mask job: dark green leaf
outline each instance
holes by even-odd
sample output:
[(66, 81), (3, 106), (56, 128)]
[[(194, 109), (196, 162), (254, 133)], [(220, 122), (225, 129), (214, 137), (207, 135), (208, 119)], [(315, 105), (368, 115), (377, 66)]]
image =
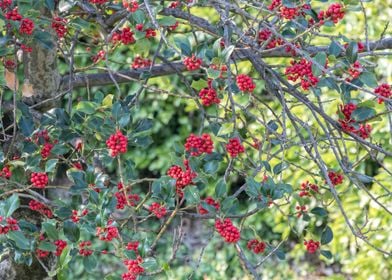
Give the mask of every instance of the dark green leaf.
[(273, 171), (274, 174), (277, 175), (281, 173), (284, 169), (288, 168), (288, 164), (284, 162), (282, 162), (274, 166)]
[(331, 259), (332, 257), (332, 253), (328, 250), (320, 250), (320, 254), (327, 258), (327, 259)]
[(44, 251), (55, 252), (56, 250), (56, 246), (53, 244), (49, 242), (44, 242), (46, 241), (42, 242), (41, 242), (38, 247), (39, 249)]
[(76, 242), (79, 240), (80, 236), (80, 231), (77, 225), (71, 221), (65, 221), (64, 226), (64, 234), (66, 237), (66, 238), (72, 242)]
[(10, 231), (7, 235), (9, 239), (13, 240), (18, 248), (22, 249), (23, 250), (29, 250), (30, 248), (30, 242), (21, 231)]
[(50, 239), (54, 240), (58, 240), (58, 232), (55, 226), (52, 224), (48, 222), (44, 222), (43, 224), (42, 222), (42, 226), (44, 230), (44, 231)]
[(223, 179), (220, 179), (217, 184), (215, 188), (215, 195), (218, 199), (219, 198), (226, 196), (226, 184)]
[(10, 217), (14, 212), (15, 210), (19, 208), (20, 204), (19, 197), (17, 194), (14, 194), (7, 198), (7, 199), (5, 203), (5, 208), (4, 210), (6, 217)]
[(351, 115), (351, 117), (357, 121), (357, 122), (361, 122), (370, 118), (371, 118), (376, 115), (376, 113), (375, 109), (367, 107), (360, 107), (356, 109), (355, 109)]
[(323, 245), (327, 244), (331, 242), (333, 238), (333, 233), (330, 227), (328, 225), (323, 232), (321, 236), (321, 244)]
[(328, 215), (328, 213), (324, 208), (318, 207), (316, 207), (312, 209), (311, 212), (312, 214), (323, 217)]

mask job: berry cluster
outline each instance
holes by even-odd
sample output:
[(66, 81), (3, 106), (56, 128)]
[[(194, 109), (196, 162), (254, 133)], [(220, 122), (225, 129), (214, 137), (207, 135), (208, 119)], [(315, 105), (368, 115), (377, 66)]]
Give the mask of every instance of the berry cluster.
[(307, 212), (307, 207), (305, 205), (299, 206), (301, 205), (297, 205), (296, 208), (297, 212), (296, 215), (297, 213), (297, 218), (301, 217), (303, 214)]
[(91, 245), (92, 245), (91, 241), (83, 241), (79, 243), (79, 254), (82, 256), (88, 256), (92, 255), (93, 251), (92, 249), (91, 251)]
[(38, 132), (33, 135), (33, 141), (37, 144), (43, 143), (43, 146), (41, 150), (41, 157), (44, 159), (48, 158), (54, 145), (54, 144), (58, 142), (58, 140), (54, 140), (52, 141), (47, 130), (46, 129)]
[(181, 198), (183, 195), (183, 190), (186, 186), (194, 184), (193, 183), (193, 179), (197, 177), (197, 173), (193, 172), (190, 167), (189, 165), (189, 161), (188, 160), (184, 160), (185, 170), (185, 172), (180, 166), (176, 165), (171, 166), (167, 172), (167, 175), (171, 177), (176, 180), (176, 192)]
[(320, 242), (311, 240), (307, 241), (304, 241), (304, 245), (306, 246), (306, 250), (310, 253), (312, 254), (316, 252), (320, 247)]
[[(207, 197), (204, 201), (209, 205), (213, 206), (216, 210), (217, 211), (219, 211), (220, 207), (220, 203), (212, 198), (213, 197)], [(202, 215), (208, 214), (209, 212), (208, 210), (202, 207), (202, 205), (199, 205), (198, 208), (199, 213)]]
[(12, 175), (12, 173), (9, 167), (8, 166), (4, 166), (0, 171), (0, 177), (7, 179), (9, 179)]
[(129, 201), (129, 206), (133, 206), (132, 207), (136, 206), (136, 203), (140, 200), (140, 196), (137, 194), (128, 194), (128, 201), (127, 203), (127, 198), (126, 198), (124, 193), (122, 192), (117, 192), (113, 195), (115, 195), (117, 199), (117, 202), (116, 209), (124, 209), (124, 207), (128, 205), (128, 203)]
[(67, 245), (67, 242), (63, 240), (56, 240), (54, 243), (55, 247), (56, 245), (56, 250), (55, 254), (56, 256), (60, 256), (62, 253), (62, 252)]
[(214, 145), (212, 139), (211, 141), (211, 136), (205, 133), (200, 136), (195, 136), (197, 135), (192, 134), (186, 139), (186, 143), (184, 145), (186, 151), (189, 152), (191, 156), (199, 156), (204, 153), (209, 154), (213, 153)]
[(134, 44), (136, 41), (134, 37), (134, 33), (131, 31), (130, 27), (125, 27), (118, 31), (119, 32), (114, 33), (111, 39), (112, 43), (115, 43), (113, 44), (120, 42), (125, 45)]
[(97, 63), (105, 58), (106, 52), (103, 50), (99, 50), (97, 54), (92, 56), (91, 59), (94, 62), (92, 63)]
[(81, 217), (83, 217), (87, 215), (88, 213), (88, 209), (83, 209), (79, 216), (79, 212), (76, 210), (72, 210), (71, 220), (75, 223), (79, 222)]
[(201, 90), (200, 89), (199, 95), (202, 104), (207, 107), (212, 105), (215, 104), (219, 104), (221, 100), (218, 98), (217, 93), (212, 87), (208, 87)]
[(152, 29), (153, 28), (149, 28), (145, 30), (146, 34), (145, 33), (145, 38), (148, 38), (146, 39), (156, 37), (157, 33), (156, 30)]
[(40, 202), (35, 200), (31, 200), (29, 203), (29, 208), (34, 211), (36, 211), (48, 217), (48, 218), (52, 218), (53, 217), (53, 213), (52, 212), (47, 206)]
[(28, 45), (21, 44), (21, 46), (20, 46), (22, 51), (27, 53), (31, 53), (32, 51), (32, 47), (26, 46)]
[[(227, 65), (223, 64), (221, 66), (214, 64), (210, 64), (210, 68), (214, 70), (218, 70), (220, 71), (219, 78), (223, 78), (223, 76), (227, 71)], [(209, 88), (213, 87), (211, 85), (211, 80), (209, 80), (208, 88), (209, 86)]]
[(152, 63), (152, 61), (151, 60), (146, 58), (146, 59), (143, 58), (138, 55), (134, 58), (134, 60), (132, 64), (132, 68), (135, 69), (147, 67), (150, 67)]
[(301, 184), (301, 188), (299, 194), (300, 197), (304, 197), (306, 196), (310, 197), (311, 196), (310, 191), (316, 192), (317, 194), (319, 189), (318, 186), (314, 184), (309, 182), (310, 181), (306, 181), (302, 183)]
[(183, 62), (186, 67), (188, 71), (194, 71), (200, 69), (200, 68), (202, 64), (202, 59), (200, 58), (198, 58), (194, 55), (190, 56), (192, 57), (185, 57), (183, 61)]
[(362, 66), (359, 61), (357, 61), (352, 64), (348, 70), (350, 77), (347, 78), (346, 81), (351, 81), (359, 77), (363, 70)]
[(340, 3), (334, 3), (330, 5), (326, 11), (320, 11), (318, 15), (318, 18), (320, 22), (320, 24), (323, 24), (326, 20), (330, 20), (334, 22), (335, 24), (339, 21), (343, 19), (345, 14), (343, 7)]
[(107, 0), (89, 0), (90, 3), (97, 4), (104, 4), (109, 1)]
[(271, 4), (267, 7), (270, 11), (271, 11), (277, 8), (281, 5), (281, 0), (272, 0)]
[[(365, 44), (361, 42), (357, 42), (358, 52), (363, 52), (365, 49)], [(344, 44), (344, 48), (347, 49), (349, 45), (349, 43), (345, 43), (347, 44)]]
[(46, 173), (39, 173), (33, 172), (31, 175), (30, 182), (31, 180), (32, 185), (38, 188), (45, 188), (46, 185), (47, 187), (48, 181), (48, 177)]
[(150, 205), (149, 210), (151, 212), (159, 219), (163, 218), (167, 213), (167, 211), (165, 207), (160, 204), (156, 202), (154, 202)]
[(68, 30), (66, 25), (67, 21), (63, 18), (59, 17), (54, 17), (51, 25), (52, 29), (54, 29), (56, 33), (58, 38), (64, 38)]
[(285, 71), (285, 73), (287, 76), (288, 80), (295, 82), (299, 79), (301, 80), (301, 85), (304, 90), (308, 90), (311, 86), (312, 87), (316, 86), (319, 81), (319, 79), (313, 75), (312, 70), (312, 62), (307, 61), (307, 60), (303, 58), (299, 61), (298, 61), (293, 60), (290, 62), (291, 66), (287, 67)]
[(248, 250), (252, 251), (256, 254), (260, 254), (264, 252), (266, 248), (266, 243), (261, 241), (256, 240), (258, 239), (253, 239), (249, 241), (248, 240), (247, 246)]
[[(17, 220), (11, 217), (4, 219), (1, 215), (0, 217), (0, 235), (2, 234), (6, 234), (10, 231), (14, 231), (19, 230), (19, 228)], [(5, 220), (6, 224), (3, 223)]]
[(108, 221), (107, 226), (108, 227), (97, 227), (96, 230), (96, 237), (97, 235), (99, 239), (103, 241), (111, 241), (115, 238), (118, 238), (119, 234), (118, 228), (112, 225), (113, 221)]
[(123, 3), (124, 9), (125, 7), (127, 11), (132, 12), (136, 12), (139, 7), (139, 5), (137, 1), (135, 0), (122, 0), (122, 5)]
[(50, 156), (51, 151), (54, 146), (52, 143), (44, 143), (44, 145), (42, 149), (41, 150), (41, 155), (43, 159), (45, 159)]
[(12, 4), (12, 0), (0, 0), (0, 9), (5, 10), (8, 8), (10, 8), (11, 4)]
[(248, 92), (253, 92), (256, 86), (254, 83), (252, 78), (247, 75), (243, 74), (241, 74), (236, 77), (236, 82), (238, 87), (241, 91)]
[(272, 36), (272, 31), (271, 31), (268, 29), (263, 29), (259, 31), (258, 36), (258, 43), (260, 44), (264, 44), (262, 43), (267, 42), (266, 49), (271, 49), (281, 45), (284, 43), (282, 39), (278, 38), (271, 38)]
[(241, 143), (239, 139), (240, 138), (231, 138), (233, 139), (229, 139), (229, 143), (227, 144), (226, 145), (226, 149), (230, 156), (230, 157), (234, 158), (238, 156), (240, 154), (245, 152), (245, 148), (244, 147)]
[[(374, 93), (385, 98), (391, 98), (392, 96), (392, 89), (390, 85), (389, 84), (383, 83), (375, 89)], [(380, 104), (384, 102), (384, 99), (382, 98), (378, 98), (378, 103)]]
[(50, 253), (49, 251), (45, 251), (40, 249), (36, 249), (36, 253), (38, 258), (42, 259), (48, 257)]
[(19, 30), (20, 34), (32, 35), (34, 28), (34, 23), (31, 19), (25, 18), (21, 20), (20, 26)]
[(110, 149), (110, 154), (112, 157), (116, 157), (119, 153), (126, 153), (127, 151), (127, 146), (128, 140), (126, 136), (122, 134), (122, 132), (118, 130), (116, 133), (111, 135), (106, 142), (107, 147)]
[(122, 274), (122, 279), (125, 280), (136, 280), (137, 276), (143, 273), (144, 273), (144, 268), (141, 266), (140, 265), (143, 261), (141, 257), (139, 255), (135, 260), (131, 259), (127, 260), (124, 261), (124, 264), (127, 268), (128, 272)]
[(339, 185), (343, 183), (343, 179), (344, 179), (343, 175), (337, 172), (331, 171), (329, 171), (328, 174), (328, 176), (334, 186)]
[(133, 241), (135, 242), (128, 242), (126, 246), (126, 249), (129, 250), (133, 251), (137, 253), (138, 252), (139, 242), (137, 241)]
[(7, 20), (18, 21), (22, 20), (22, 16), (19, 14), (18, 9), (16, 6), (13, 10), (8, 11), (5, 15), (5, 17)]
[(240, 238), (240, 233), (238, 228), (233, 225), (232, 221), (228, 218), (227, 218), (223, 220), (225, 221), (220, 220), (216, 220), (215, 224), (215, 228), (218, 233), (224, 238), (225, 242), (232, 243), (236, 243)]
[(343, 106), (344, 105), (340, 105), (340, 110), (342, 114), (344, 117), (343, 119), (339, 119), (339, 123), (340, 123), (343, 130), (344, 131), (353, 133), (364, 139), (366, 139), (371, 136), (370, 135), (372, 128), (370, 124), (357, 124), (353, 118), (351, 116), (353, 112), (357, 109), (356, 105), (352, 103), (348, 103)]
[(282, 18), (290, 20), (295, 18), (299, 16), (300, 14), (300, 9), (296, 7), (290, 8), (291, 7), (282, 6), (280, 9), (280, 15)]

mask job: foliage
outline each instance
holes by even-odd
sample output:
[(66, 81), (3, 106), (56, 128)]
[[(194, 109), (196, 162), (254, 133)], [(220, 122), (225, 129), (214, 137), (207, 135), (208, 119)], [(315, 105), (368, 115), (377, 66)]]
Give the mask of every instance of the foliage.
[(1, 254), (12, 254), (14, 262), (29, 266), (38, 261), (47, 275), (61, 279), (162, 279), (282, 279), (315, 278), (342, 279), (346, 277), (382, 279), (391, 278), (391, 169), (391, 97), (389, 59), (392, 42), (385, 19), (375, 13), (389, 6), (383, 1), (223, 1), (89, 1), (0, 1), (0, 54), (3, 62), (0, 99), (2, 150), (0, 154), (0, 226)]

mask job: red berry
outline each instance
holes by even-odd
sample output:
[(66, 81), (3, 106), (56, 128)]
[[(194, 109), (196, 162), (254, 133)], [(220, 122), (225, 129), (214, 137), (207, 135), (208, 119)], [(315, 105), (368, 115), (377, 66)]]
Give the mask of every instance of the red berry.
[(338, 185), (343, 183), (343, 179), (344, 179), (343, 175), (337, 172), (331, 171), (329, 171), (328, 174), (328, 176), (334, 186)]
[(251, 239), (253, 240), (248, 241), (247, 246), (248, 249), (252, 251), (256, 254), (259, 254), (264, 252), (266, 248), (266, 243), (259, 241), (255, 239)]
[(312, 254), (316, 252), (320, 247), (320, 242), (316, 241), (318, 242), (312, 241), (314, 240), (310, 240), (308, 241), (304, 241), (304, 245), (306, 246), (306, 250), (310, 253)]
[(59, 39), (64, 38), (68, 30), (66, 25), (67, 21), (63, 18), (59, 17), (54, 17), (52, 22), (51, 26), (55, 31)]
[(67, 242), (63, 240), (56, 240), (54, 243), (55, 247), (56, 245), (56, 250), (55, 254), (56, 256), (60, 256), (62, 252), (67, 245)]
[(12, 175), (12, 173), (9, 167), (8, 166), (4, 166), (0, 171), (0, 177), (7, 179), (9, 179)]
[(244, 74), (241, 74), (237, 76), (236, 80), (238, 88), (242, 91), (247, 92), (253, 92), (256, 86), (253, 81), (252, 78)]
[(27, 18), (25, 18), (21, 20), (20, 29), (19, 27), (19, 32), (22, 34), (31, 35), (33, 33), (34, 27), (34, 22), (31, 20)]
[(227, 144), (226, 145), (226, 149), (227, 151), (230, 155), (230, 157), (234, 158), (238, 156), (238, 154), (244, 153), (245, 151), (245, 149), (238, 138), (231, 138), (233, 139), (229, 139), (229, 143)]
[(191, 156), (198, 156), (204, 153), (210, 154), (212, 153), (214, 148), (213, 141), (211, 140), (211, 136), (208, 134), (204, 134), (201, 136), (197, 136), (193, 134), (191, 134), (186, 140), (186, 142), (184, 146), (186, 151), (190, 152)]
[(46, 173), (37, 173), (33, 172), (31, 175), (31, 176), (30, 180), (33, 185), (34, 186), (38, 188), (45, 188), (46, 185), (47, 187), (48, 181), (48, 177)]
[(112, 134), (106, 142), (107, 147), (110, 149), (110, 154), (112, 157), (116, 157), (119, 153), (126, 153), (127, 151), (127, 145), (128, 141), (127, 137), (123, 135), (121, 131), (118, 130), (115, 134)]
[(151, 212), (159, 219), (163, 218), (167, 213), (167, 211), (165, 207), (156, 202), (154, 202), (150, 205), (149, 210)]
[(88, 256), (92, 255), (93, 251), (90, 248), (92, 243), (90, 242), (92, 241), (83, 241), (79, 243), (79, 254), (83, 256)]
[[(374, 92), (378, 95), (385, 98), (391, 98), (392, 96), (392, 89), (390, 85), (385, 83), (383, 83), (376, 88)], [(384, 99), (380, 98), (378, 98), (378, 103), (380, 104), (384, 102)]]
[[(213, 197), (207, 197), (204, 201), (208, 204), (212, 206), (218, 211), (220, 208), (220, 203), (212, 198)], [(202, 205), (199, 205), (198, 208), (200, 214), (203, 215), (207, 214), (209, 213), (207, 209), (203, 208)]]
[(231, 243), (235, 243), (239, 241), (240, 237), (240, 233), (237, 227), (234, 226), (232, 222), (228, 217), (224, 221), (220, 220), (216, 220), (215, 224), (215, 228), (218, 233), (224, 238), (225, 242)]
[(295, 61), (293, 60), (290, 62), (291, 66), (287, 67), (285, 71), (285, 73), (287, 76), (288, 80), (295, 82), (299, 79), (301, 80), (301, 85), (304, 90), (308, 90), (311, 86), (312, 87), (316, 86), (319, 81), (319, 79), (313, 75), (312, 70), (312, 62), (310, 62), (303, 58), (299, 61)]
[(200, 68), (202, 64), (202, 59), (200, 58), (198, 58), (194, 55), (190, 56), (192, 57), (187, 57), (183, 59), (184, 64), (186, 67), (188, 71), (194, 71), (200, 69)]
[(199, 95), (202, 104), (207, 107), (212, 105), (213, 104), (218, 104), (220, 103), (220, 99), (218, 97), (216, 92), (212, 87), (208, 87), (201, 90), (200, 89)]

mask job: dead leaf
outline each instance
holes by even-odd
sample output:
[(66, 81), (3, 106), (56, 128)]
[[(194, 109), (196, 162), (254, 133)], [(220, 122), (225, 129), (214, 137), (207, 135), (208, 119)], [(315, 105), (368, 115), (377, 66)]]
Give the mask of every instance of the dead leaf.
[(34, 93), (32, 85), (27, 78), (26, 80), (25, 78), (22, 88), (22, 96), (25, 97), (30, 97), (34, 95)]
[(10, 71), (6, 68), (5, 69), (5, 76), (6, 86), (12, 90), (13, 91), (17, 91), (19, 87), (19, 81), (18, 81), (16, 76), (15, 73)]

